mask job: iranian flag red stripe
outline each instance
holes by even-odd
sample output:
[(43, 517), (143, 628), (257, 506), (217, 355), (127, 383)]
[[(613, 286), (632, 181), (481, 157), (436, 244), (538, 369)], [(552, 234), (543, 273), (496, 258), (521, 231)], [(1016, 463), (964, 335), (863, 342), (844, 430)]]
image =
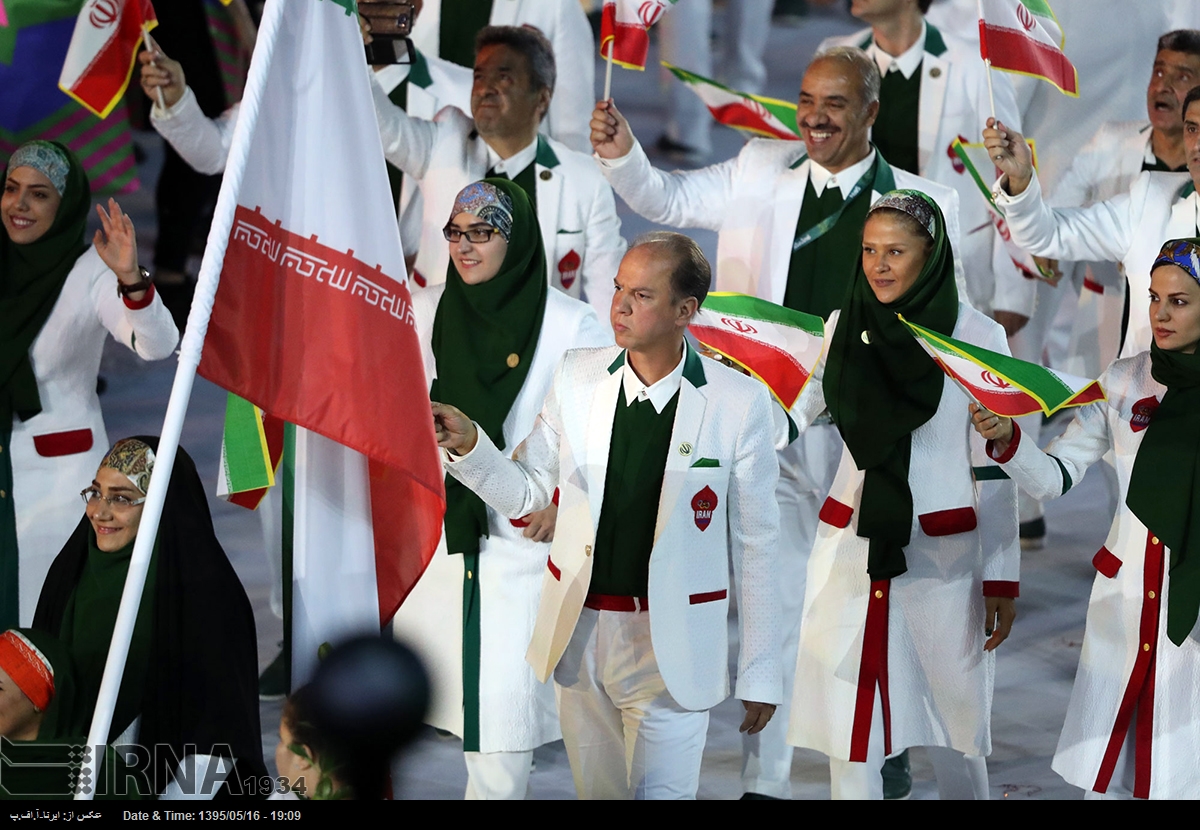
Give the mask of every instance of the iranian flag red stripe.
[(809, 371), (793, 357), (782, 349), (729, 330), (701, 324), (691, 324), (690, 329), (699, 341), (716, 351), (751, 369), (781, 400), (792, 404), (798, 397), (810, 375)]
[(981, 50), (983, 58), (991, 61), (994, 68), (1045, 78), (1065, 93), (1074, 96), (1078, 96), (1078, 81), (1076, 69), (1063, 52), (1053, 46), (1032, 40), (1022, 32), (999, 26), (992, 26), (981, 20)]
[(649, 50), (649, 30), (677, 0), (604, 0), (601, 18), (600, 56), (608, 59), (610, 50), (612, 62), (630, 69), (644, 70)]
[(105, 118), (121, 99), (130, 79), (137, 51), (142, 39), (143, 27), (152, 28), (158, 23), (150, 0), (88, 0), (80, 11), (59, 80), (59, 88), (101, 118)]

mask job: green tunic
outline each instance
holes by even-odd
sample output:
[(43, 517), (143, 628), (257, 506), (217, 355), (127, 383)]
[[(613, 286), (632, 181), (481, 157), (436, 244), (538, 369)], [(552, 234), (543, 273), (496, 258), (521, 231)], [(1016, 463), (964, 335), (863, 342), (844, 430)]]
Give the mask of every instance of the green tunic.
[[(788, 308), (827, 318), (833, 310), (839, 308), (860, 257), (861, 230), (871, 201), (871, 188), (865, 188), (850, 203), (834, 225), (823, 235), (792, 253), (783, 305)], [(828, 185), (819, 198), (809, 178), (796, 229), (797, 238), (837, 211), (844, 204), (840, 187)]]
[(923, 61), (908, 79), (899, 71), (889, 71), (883, 75), (880, 94), (880, 104), (878, 116), (872, 130), (872, 141), (892, 166), (919, 175), (918, 142), (919, 110)]
[(595, 593), (624, 596), (646, 597), (648, 592), (648, 568), (652, 550), (667, 456), (669, 450), (679, 396), (678, 391), (660, 413), (650, 400), (638, 400), (627, 406), (623, 383), (615, 410), (601, 513), (597, 529), (592, 577), (589, 590)]
[(475, 39), (478, 32), (489, 24), (493, 4), (493, 0), (446, 0), (442, 4), (439, 31), (439, 57), (468, 68), (473, 68), (475, 60)]
[[(408, 75), (388, 96), (390, 101), (398, 107), (407, 112), (408, 92), (410, 82), (421, 88), (428, 88), (432, 83), (432, 78), (429, 72), (428, 63), (423, 54), (417, 50)], [(402, 171), (389, 162), (387, 168), (393, 203), (397, 208), (398, 213), (403, 177)]]

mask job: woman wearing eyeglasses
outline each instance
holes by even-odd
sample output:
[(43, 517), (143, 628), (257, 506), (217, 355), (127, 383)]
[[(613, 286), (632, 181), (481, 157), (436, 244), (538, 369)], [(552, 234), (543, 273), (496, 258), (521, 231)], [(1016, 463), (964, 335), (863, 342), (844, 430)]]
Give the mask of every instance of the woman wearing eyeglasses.
[(112, 199), (107, 210), (97, 207), (102, 225), (90, 247), (84, 241), (91, 196), (88, 180), (79, 161), (63, 144), (36, 140), (18, 148), (4, 169), (0, 216), (5, 231), (0, 234), (0, 629), (29, 624), (47, 569), (78, 518), (74, 491), (93, 474), (108, 442), (95, 387), (103, 346), (109, 334), (145, 360), (168, 358), (178, 341), (178, 331), (138, 263), (134, 227)]
[[(416, 647), (430, 669), (435, 689), (428, 723), (463, 737), (468, 775), (467, 798), (524, 798), (535, 747), (561, 738), (552, 685), (538, 683), (524, 657), (531, 635), (557, 510), (555, 506), (510, 523), (454, 479), (446, 477), (447, 505), (443, 541), (428, 569), (395, 618), (396, 635)], [(472, 413), (496, 444), (510, 454), (534, 426), (561, 356), (570, 348), (611, 346), (612, 334), (589, 306), (546, 286), (544, 252), (536, 215), (524, 190), (506, 179), (485, 179), (460, 191), (444, 231), (451, 259), (445, 283), (416, 293), (414, 304), (432, 397)]]
[[(108, 737), (112, 745), (136, 744), (155, 754), (149, 774), (155, 792), (169, 798), (191, 794), (173, 776), (179, 759), (194, 755), (196, 782), (214, 779), (232, 795), (247, 793), (244, 781), (265, 777), (257, 694), (257, 641), (252, 608), (241, 584), (216, 537), (204, 490), (190, 456), (180, 447), (171, 474), (155, 546)], [(52, 564), (37, 604), (33, 627), (57, 637), (68, 648), (75, 665), (76, 704), (83, 716), (80, 725), (86, 731), (94, 708), (155, 461), (157, 438), (139, 437), (118, 441), (107, 453), (82, 492), (86, 512)]]

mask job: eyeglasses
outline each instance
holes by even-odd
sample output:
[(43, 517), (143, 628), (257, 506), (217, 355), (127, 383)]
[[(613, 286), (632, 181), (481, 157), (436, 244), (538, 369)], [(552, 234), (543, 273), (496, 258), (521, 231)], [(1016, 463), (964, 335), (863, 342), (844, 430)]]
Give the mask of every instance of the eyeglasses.
[(89, 487), (81, 491), (80, 495), (86, 505), (103, 500), (112, 508), (123, 510), (145, 503), (146, 498), (131, 499), (126, 496), (119, 494), (107, 497), (94, 487)]
[(471, 244), (480, 244), (487, 243), (496, 234), (500, 233), (498, 229), (492, 227), (474, 228), (464, 231), (452, 225), (447, 225), (443, 230), (444, 238), (450, 243), (459, 243), (464, 235)]

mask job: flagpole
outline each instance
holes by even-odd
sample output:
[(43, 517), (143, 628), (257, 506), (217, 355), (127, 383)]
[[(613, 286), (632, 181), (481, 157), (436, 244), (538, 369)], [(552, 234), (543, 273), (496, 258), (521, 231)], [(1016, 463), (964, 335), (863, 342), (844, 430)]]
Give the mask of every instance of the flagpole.
[(611, 86), (613, 62), (613, 51), (615, 36), (609, 40), (608, 47), (607, 59), (604, 88), (603, 100), (608, 102), (611, 92)]
[(979, 27), (981, 56), (985, 64), (985, 72), (987, 79), (988, 92), (992, 120), (996, 121), (996, 110), (994, 98), (991, 63), (987, 51), (982, 0), (977, 0), (977, 4), (979, 20)]
[[(250, 147), (248, 138), (256, 122), (287, 0), (267, 0), (259, 35), (249, 69), (248, 78), (213, 219), (203, 257), (157, 451), (155, 464), (127, 575), (87, 741), (90, 752), (80, 770), (80, 780), (98, 781), (96, 770), (106, 744), (152, 554), (157, 537), (163, 506), (177, 451), (183, 423), (195, 379), (237, 205), (236, 198), (245, 171)], [(94, 788), (76, 791), (75, 800), (91, 800)]]
[[(150, 35), (150, 29), (148, 23), (143, 23), (143, 36), (149, 49), (152, 53), (157, 53), (161, 54), (156, 42)], [(167, 108), (164, 99), (164, 95), (161, 87), (156, 87), (157, 101), (159, 108), (165, 112)], [(151, 59), (151, 64), (157, 68), (157, 64)]]

